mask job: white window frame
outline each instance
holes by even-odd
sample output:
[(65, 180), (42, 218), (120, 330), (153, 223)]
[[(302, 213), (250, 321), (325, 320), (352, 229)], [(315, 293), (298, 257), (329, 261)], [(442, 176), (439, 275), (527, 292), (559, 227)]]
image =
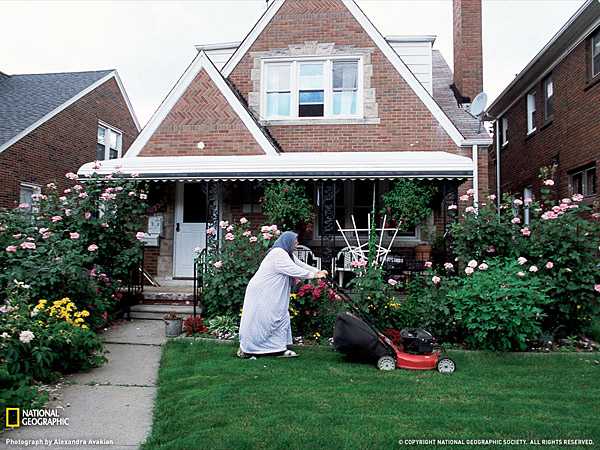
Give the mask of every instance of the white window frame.
[[(117, 151), (117, 158), (122, 158), (123, 138), (123, 131), (117, 128), (102, 121), (98, 120), (97, 128), (102, 127), (108, 130), (110, 130), (120, 135), (120, 145)], [(105, 133), (104, 142), (105, 149), (104, 160), (110, 160), (110, 141), (107, 137), (107, 133)], [(98, 145), (98, 137), (97, 139), (96, 145)], [(97, 132), (96, 135), (97, 138)]]
[(533, 201), (533, 190), (531, 186), (529, 186), (524, 189), (523, 193), (524, 207), (524, 224), (529, 226), (530, 222), (530, 202), (524, 200), (529, 200)]
[[(544, 78), (542, 83), (543, 87), (544, 111), (544, 122), (548, 122), (552, 121), (554, 117), (555, 107), (555, 91), (553, 75), (551, 74)], [(553, 101), (552, 114), (548, 115), (548, 103), (551, 97)], [(548, 96), (548, 86), (550, 80), (552, 87), (552, 96)]]
[(596, 43), (600, 41), (600, 29), (599, 29), (592, 35), (591, 42), (591, 70), (592, 78), (594, 78), (599, 75), (600, 75), (600, 68), (598, 72), (594, 72), (594, 60), (599, 54), (600, 56), (600, 50), (595, 54)]
[[(587, 167), (577, 171), (569, 174), (569, 190), (571, 195), (575, 194), (573, 187), (573, 177), (574, 177), (580, 174), (582, 175), (582, 192), (581, 194), (585, 197), (590, 197), (594, 196), (598, 194), (598, 192), (593, 193), (589, 193), (589, 187), (587, 183), (587, 173), (591, 171), (595, 172), (597, 178), (597, 169), (595, 165), (591, 166), (587, 166)], [(596, 186), (593, 186), (593, 189), (596, 190)]]
[(508, 125), (509, 127), (508, 118), (506, 117), (502, 117), (501, 122), (501, 135), (502, 147), (504, 147), (509, 144), (508, 137)]
[(536, 127), (535, 119), (536, 107), (536, 91), (531, 91), (527, 96), (527, 134), (529, 135), (535, 132), (537, 128)]
[[(40, 195), (42, 190), (41, 186), (33, 183), (21, 182), (19, 188), (20, 186), (19, 195), (19, 203), (23, 203), (21, 198), (21, 194), (23, 189), (31, 189), (32, 195)], [(35, 213), (39, 210), (36, 205), (37, 202), (32, 198), (30, 203), (29, 201), (30, 206), (29, 211)]]
[[(360, 119), (364, 118), (364, 62), (362, 56), (349, 56), (321, 57), (281, 58), (265, 58), (261, 60), (260, 114), (261, 120), (274, 121), (307, 121), (341, 119)], [(324, 62), (324, 115), (315, 117), (299, 117), (299, 67), (302, 62)], [(355, 115), (342, 114), (338, 115), (333, 114), (333, 61), (345, 61), (358, 63), (357, 72), (357, 82), (358, 86), (357, 95), (357, 111)], [(267, 72), (266, 65), (275, 63), (287, 63), (291, 64), (291, 78), (290, 82), (291, 96), (290, 116), (268, 116), (267, 102), (266, 77)]]

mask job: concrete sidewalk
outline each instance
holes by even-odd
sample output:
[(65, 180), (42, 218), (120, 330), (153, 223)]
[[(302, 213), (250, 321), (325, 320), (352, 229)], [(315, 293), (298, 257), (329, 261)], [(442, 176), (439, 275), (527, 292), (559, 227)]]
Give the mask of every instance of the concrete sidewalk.
[[(166, 341), (163, 321), (153, 320), (132, 320), (131, 322), (123, 321), (115, 324), (102, 334), (105, 344), (107, 363), (86, 373), (80, 373), (67, 376), (51, 390), (48, 408), (59, 408), (59, 417), (69, 419), (68, 426), (26, 426), (4, 432), (0, 437), (0, 447), (10, 449), (33, 448), (40, 450), (73, 448), (117, 450), (123, 449), (134, 450), (145, 440), (151, 428), (153, 405), (157, 389), (157, 380), (162, 344)], [(59, 442), (54, 440), (68, 441), (78, 439), (101, 441), (91, 445), (81, 445), (75, 442)], [(38, 445), (30, 441), (42, 440)], [(48, 440), (55, 444), (48, 445)]]

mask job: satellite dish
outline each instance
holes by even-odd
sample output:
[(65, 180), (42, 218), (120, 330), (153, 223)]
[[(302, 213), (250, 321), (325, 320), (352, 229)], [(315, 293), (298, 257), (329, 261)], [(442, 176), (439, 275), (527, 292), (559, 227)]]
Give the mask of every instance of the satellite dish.
[(480, 117), (484, 112), (487, 105), (488, 97), (485, 92), (481, 92), (481, 93), (477, 95), (470, 105), (469, 110), (470, 114), (476, 117)]

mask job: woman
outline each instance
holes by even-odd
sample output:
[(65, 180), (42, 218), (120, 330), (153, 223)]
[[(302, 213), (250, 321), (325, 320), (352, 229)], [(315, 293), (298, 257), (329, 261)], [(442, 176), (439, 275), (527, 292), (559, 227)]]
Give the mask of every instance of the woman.
[(295, 352), (287, 349), (287, 345), (293, 344), (292, 339), (289, 310), (289, 303), (292, 278), (306, 279), (323, 278), (327, 275), (327, 271), (319, 271), (315, 268), (300, 261), (293, 253), (298, 243), (297, 234), (287, 230), (279, 238), (268, 252), (257, 271), (248, 284), (245, 295), (239, 332), (240, 342), (238, 356), (243, 357), (254, 355), (276, 354), (287, 357), (298, 356)]

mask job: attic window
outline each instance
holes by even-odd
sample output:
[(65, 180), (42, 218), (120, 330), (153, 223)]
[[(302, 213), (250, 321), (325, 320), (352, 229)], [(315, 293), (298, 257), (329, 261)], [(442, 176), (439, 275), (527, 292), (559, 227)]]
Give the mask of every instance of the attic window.
[(359, 79), (361, 59), (307, 59), (288, 61), (263, 61), (263, 91), (262, 95), (263, 115), (268, 120), (319, 118), (357, 118), (362, 117), (362, 92)]
[(96, 158), (98, 160), (106, 160), (120, 158), (122, 154), (122, 132), (119, 130), (103, 122), (98, 123), (97, 135)]
[(595, 32), (595, 33), (592, 37), (591, 44), (592, 42), (592, 78), (600, 74), (600, 29)]

